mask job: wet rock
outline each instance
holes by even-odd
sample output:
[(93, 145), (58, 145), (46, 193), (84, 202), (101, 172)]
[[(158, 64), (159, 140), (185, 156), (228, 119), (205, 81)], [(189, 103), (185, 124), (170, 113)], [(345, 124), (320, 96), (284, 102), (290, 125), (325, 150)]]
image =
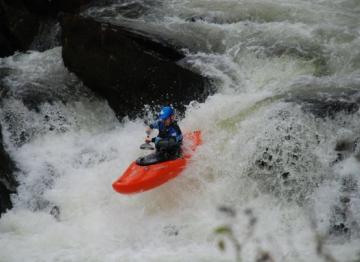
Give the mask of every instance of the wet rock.
[(348, 158), (348, 157), (355, 156), (356, 159), (360, 160), (359, 156), (360, 156), (359, 148), (359, 144), (360, 138), (358, 137), (355, 139), (351, 139), (345, 140), (345, 139), (337, 141), (336, 145), (334, 150), (338, 152), (337, 155), (336, 159), (330, 164), (333, 165), (342, 161)]
[(54, 16), (58, 13), (61, 12), (78, 13), (80, 10), (81, 6), (85, 5), (91, 2), (93, 0), (50, 0), (52, 1), (46, 0), (23, 0), (27, 8), (32, 12), (41, 15), (50, 16), (48, 15)]
[(353, 149), (353, 144), (354, 146), (353, 142), (344, 140), (340, 140), (342, 141), (338, 141), (335, 147), (335, 151), (349, 151)]
[[(360, 92), (356, 90), (350, 86), (347, 88), (345, 87), (339, 90), (338, 88), (331, 86), (324, 86), (320, 84), (313, 84), (309, 85), (306, 85), (307, 90), (313, 89), (313, 91), (303, 91), (296, 92), (285, 99), (288, 102), (293, 102), (300, 105), (302, 109), (305, 113), (310, 113), (316, 117), (321, 118), (328, 118), (333, 119), (340, 114), (344, 114), (349, 115), (354, 114), (359, 111), (360, 99)], [(298, 89), (304, 88), (299, 86)]]
[(15, 193), (17, 187), (17, 183), (13, 175), (13, 174), (15, 170), (15, 166), (4, 149), (2, 140), (1, 125), (0, 128), (0, 215), (8, 209), (12, 208), (12, 204), (10, 198), (10, 194)]
[(14, 193), (11, 191), (0, 181), (0, 216), (1, 218), (1, 214), (5, 212), (7, 210), (12, 208), (12, 203), (10, 197), (11, 193)]
[(339, 113), (349, 114), (353, 114), (357, 112), (359, 109), (359, 105), (355, 102), (349, 101), (345, 101), (337, 100), (337, 98), (325, 101), (321, 99), (306, 99), (304, 102), (303, 108), (304, 110), (313, 114), (317, 117), (324, 118), (326, 117), (333, 118)]
[[(57, 18), (59, 12), (67, 12), (74, 13), (79, 12), (82, 6), (92, 1), (90, 0), (20, 0), (0, 0), (0, 57), (4, 57), (12, 55), (16, 51), (25, 51), (29, 49), (35, 37), (39, 34), (43, 34), (49, 22)], [(52, 32), (49, 33), (51, 36)]]
[(22, 51), (27, 50), (33, 40), (34, 37), (38, 31), (39, 24), (39, 20), (37, 16), (29, 12), (21, 0), (0, 0), (0, 46), (4, 46), (5, 48), (1, 53), (1, 57), (10, 55), (16, 50)]
[(119, 118), (127, 115), (133, 117), (144, 108), (145, 104), (153, 105), (166, 104), (172, 104), (178, 109), (184, 109), (184, 106), (194, 100), (203, 100), (209, 93), (207, 79), (179, 65), (178, 61), (184, 57), (182, 53), (159, 37), (150, 35), (121, 26), (107, 23), (84, 17), (66, 15), (62, 21), (62, 53), (65, 66), (74, 73), (91, 89), (107, 99), (109, 103)]

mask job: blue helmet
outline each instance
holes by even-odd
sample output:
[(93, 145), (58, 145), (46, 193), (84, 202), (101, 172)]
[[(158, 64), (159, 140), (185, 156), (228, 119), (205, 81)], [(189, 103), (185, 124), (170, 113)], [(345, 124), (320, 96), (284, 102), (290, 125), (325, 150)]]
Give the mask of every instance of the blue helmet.
[(166, 106), (162, 108), (160, 114), (159, 113), (159, 118), (162, 120), (164, 120), (168, 118), (174, 114), (174, 112), (173, 108), (169, 106)]

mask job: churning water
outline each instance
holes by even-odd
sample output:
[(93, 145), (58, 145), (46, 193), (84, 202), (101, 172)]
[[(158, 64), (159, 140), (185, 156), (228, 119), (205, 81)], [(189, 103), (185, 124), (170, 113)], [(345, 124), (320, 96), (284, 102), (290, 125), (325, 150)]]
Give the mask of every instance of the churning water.
[[(154, 190), (133, 196), (118, 195), (110, 185), (141, 152), (138, 148), (144, 138), (144, 125), (141, 119), (118, 122), (106, 102), (98, 98), (64, 68), (59, 47), (42, 52), (21, 53), (0, 60), (1, 92), (2, 99), (0, 117), (7, 149), (19, 168), (17, 176), (20, 183), (18, 194), (13, 196), (14, 208), (0, 218), (0, 261), (235, 261), (236, 248), (243, 261), (271, 261), (354, 261), (360, 257), (360, 121), (358, 107), (360, 96), (360, 2), (356, 0), (246, 0), (193, 0), (119, 1), (86, 10), (86, 14), (149, 31), (188, 48), (183, 64), (213, 79), (217, 92), (203, 103), (191, 103), (180, 123), (183, 130), (202, 129), (204, 142), (187, 170), (179, 177)], [(218, 243), (223, 237), (226, 243), (224, 253)]]

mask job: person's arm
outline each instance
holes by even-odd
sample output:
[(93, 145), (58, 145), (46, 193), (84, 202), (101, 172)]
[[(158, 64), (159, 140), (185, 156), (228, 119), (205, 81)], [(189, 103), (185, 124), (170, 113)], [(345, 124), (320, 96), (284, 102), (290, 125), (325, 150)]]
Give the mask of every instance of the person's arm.
[(156, 143), (159, 141), (156, 141), (156, 137), (155, 137), (151, 139), (150, 140), (150, 135), (153, 129), (160, 129), (160, 126), (159, 121), (156, 121), (152, 123), (146, 128), (147, 139), (146, 137), (145, 141), (146, 143), (150, 143), (151, 142)]
[(156, 121), (154, 122), (149, 125), (150, 130), (151, 129), (160, 129), (160, 121)]

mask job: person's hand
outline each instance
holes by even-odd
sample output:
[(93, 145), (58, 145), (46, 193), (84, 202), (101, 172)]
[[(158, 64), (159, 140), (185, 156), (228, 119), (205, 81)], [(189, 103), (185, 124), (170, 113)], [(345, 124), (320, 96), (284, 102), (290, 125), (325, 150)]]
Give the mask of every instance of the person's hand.
[(151, 134), (152, 130), (150, 127), (147, 127), (145, 131), (148, 136)]
[(145, 139), (145, 143), (149, 143), (147, 144), (151, 143), (151, 139), (148, 135)]

